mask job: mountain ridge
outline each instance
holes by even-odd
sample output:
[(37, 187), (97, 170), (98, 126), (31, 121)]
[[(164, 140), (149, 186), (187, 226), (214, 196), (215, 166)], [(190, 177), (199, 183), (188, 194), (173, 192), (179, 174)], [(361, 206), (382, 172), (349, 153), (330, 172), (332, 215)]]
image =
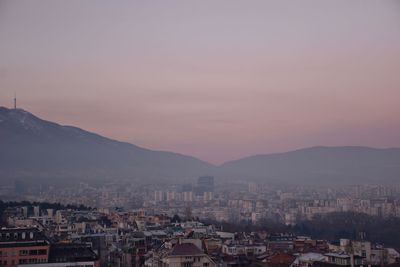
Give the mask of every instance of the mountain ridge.
[(190, 155), (186, 155), (181, 153), (162, 150), (157, 150), (145, 148), (125, 141), (120, 141), (112, 138), (106, 137), (100, 134), (85, 130), (79, 127), (74, 126), (70, 125), (65, 125), (57, 123), (42, 119), (27, 111), (23, 109), (10, 109), (3, 107), (0, 106), (0, 124), (1, 122), (1, 113), (5, 111), (12, 113), (15, 111), (26, 114), (26, 115), (31, 116), (35, 119), (40, 121), (44, 123), (51, 124), (57, 126), (64, 127), (62, 128), (66, 129), (79, 132), (84, 132), (85, 134), (89, 134), (95, 137), (104, 139), (122, 144), (129, 145), (139, 149), (155, 152), (167, 153), (171, 153), (177, 155), (184, 156), (199, 160), (203, 162), (211, 165), (215, 165), (213, 164)]
[(158, 180), (162, 181), (164, 177), (179, 180), (185, 177), (194, 177), (206, 173), (215, 166), (190, 156), (166, 151), (158, 151), (146, 149), (129, 143), (115, 140), (72, 126), (65, 126), (41, 119), (24, 110), (18, 109), (9, 109), (2, 107), (0, 111), (0, 144), (3, 149), (0, 152), (0, 178), (8, 178), (27, 177), (27, 172), (33, 174), (38, 173), (38, 176), (53, 176), (55, 171), (59, 177), (62, 172), (62, 177), (75, 176), (79, 177), (86, 176), (100, 176), (131, 177), (144, 180)]
[(311, 151), (318, 149), (353, 149), (351, 148), (358, 149), (364, 149), (371, 150), (380, 151), (384, 150), (389, 151), (391, 150), (400, 151), (400, 147), (383, 147), (381, 148), (368, 146), (354, 145), (329, 146), (327, 145), (315, 145), (315, 146), (300, 148), (297, 149), (280, 152), (262, 153), (251, 155), (250, 155), (243, 157), (237, 159), (229, 160), (217, 166), (223, 166), (232, 163), (244, 160), (267, 156), (274, 156), (283, 155), (289, 153), (297, 153)]
[(196, 177), (208, 174), (216, 176), (221, 181), (252, 181), (300, 184), (305, 183), (325, 184), (335, 182), (340, 183), (389, 182), (400, 182), (400, 148), (377, 148), (361, 146), (316, 146), (285, 152), (254, 155), (226, 162), (217, 166), (194, 157), (172, 152), (146, 149), (133, 144), (112, 139), (72, 126), (62, 125), (39, 118), (25, 110), (0, 107), (0, 182), (23, 180), (54, 182), (59, 181), (98, 180), (128, 179), (142, 183), (183, 183), (192, 182)]
[(400, 182), (400, 148), (377, 148), (358, 146), (340, 146), (336, 147), (322, 146), (311, 147), (282, 153), (264, 154), (251, 156), (236, 160), (227, 162), (220, 166), (223, 171), (237, 177), (244, 176), (249, 176), (261, 180), (269, 179), (274, 181), (278, 180), (285, 183), (296, 181), (303, 183), (312, 183), (316, 184), (321, 183), (353, 183)]

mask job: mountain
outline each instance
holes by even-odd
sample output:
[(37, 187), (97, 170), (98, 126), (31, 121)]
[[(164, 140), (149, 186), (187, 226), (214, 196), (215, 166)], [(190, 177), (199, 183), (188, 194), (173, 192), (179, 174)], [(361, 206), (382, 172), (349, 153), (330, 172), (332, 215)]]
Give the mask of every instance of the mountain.
[(15, 181), (22, 181), (26, 183), (75, 183), (79, 181), (109, 181), (115, 179), (127, 179), (140, 183), (183, 183), (192, 182), (194, 178), (206, 174), (215, 175), (218, 180), (260, 181), (275, 183), (298, 184), (339, 184), (376, 183), (400, 182), (400, 148), (381, 149), (351, 146), (345, 147), (315, 147), (282, 153), (253, 156), (226, 163), (218, 167), (189, 156), (169, 152), (149, 150), (127, 143), (117, 141), (74, 127), (61, 125), (41, 119), (22, 109), (8, 109), (0, 106), (0, 183), (9, 184)]
[(220, 166), (219, 171), (231, 177), (241, 178), (250, 178), (258, 180), (285, 183), (304, 184), (345, 184), (368, 183), (385, 183), (400, 182), (400, 148), (394, 148), (380, 149), (365, 147), (350, 146), (340, 147), (329, 147), (317, 146), (284, 153), (251, 156), (246, 158), (228, 162)]
[(17, 180), (21, 180), (25, 182), (35, 182), (39, 181), (52, 182), (66, 181), (73, 182), (85, 180), (107, 180), (123, 178), (130, 179), (143, 183), (155, 181), (160, 183), (177, 181), (182, 182), (207, 173), (215, 167), (210, 164), (189, 156), (163, 151), (154, 151), (136, 146), (131, 144), (117, 141), (74, 127), (61, 125), (41, 119), (28, 112), (21, 109), (11, 109), (0, 107), (0, 182), (7, 183)]

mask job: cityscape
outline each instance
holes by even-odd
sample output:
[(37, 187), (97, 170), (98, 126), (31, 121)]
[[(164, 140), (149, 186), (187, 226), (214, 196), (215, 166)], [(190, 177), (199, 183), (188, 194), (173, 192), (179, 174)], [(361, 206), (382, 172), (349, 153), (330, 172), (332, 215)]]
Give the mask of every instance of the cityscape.
[[(400, 245), (398, 227), (400, 220), (400, 185), (361, 185), (338, 187), (274, 186), (252, 182), (219, 185), (212, 176), (200, 176), (191, 184), (163, 186), (151, 185), (139, 186), (125, 182), (92, 186), (83, 182), (73, 187), (40, 186), (27, 188), (3, 185), (1, 192), (3, 215), (2, 219), (7, 228), (2, 228), (1, 233), (2, 254), (3, 265), (11, 266), (197, 266), (386, 266), (396, 264), (400, 257), (396, 248)], [(386, 232), (370, 228), (379, 226), (395, 228)], [(374, 220), (380, 218), (379, 222), (369, 225), (362, 220)], [(340, 223), (344, 220), (356, 220), (360, 222)], [(314, 229), (300, 226), (313, 225)], [(323, 223), (338, 223), (329, 226)]]
[(79, 0), (0, 0), (0, 267), (400, 267), (400, 2), (396, 0), (305, 0), (293, 1), (271, 0), (260, 1), (222, 0), (87, 1)]
[(127, 211), (132, 209), (145, 211), (150, 215), (165, 215), (171, 217), (178, 215), (184, 219), (190, 209), (190, 218), (198, 218), (202, 220), (211, 220), (238, 223), (242, 221), (258, 224), (262, 219), (274, 219), (286, 225), (295, 225), (299, 220), (312, 219), (315, 215), (337, 212), (353, 212), (386, 218), (395, 217), (400, 217), (400, 184), (387, 186), (377, 185), (366, 185), (342, 186), (337, 188), (325, 187), (297, 186), (285, 187), (274, 186), (252, 182), (219, 185), (214, 183), (214, 176), (201, 176), (193, 184), (175, 185), (166, 186), (148, 185), (139, 186), (125, 182), (117, 183), (108, 183), (101, 186), (91, 186), (87, 183), (81, 183), (73, 187), (60, 187), (53, 186), (32, 188), (28, 189), (22, 194), (15, 192), (15, 186), (6, 186), (1, 188), (1, 195), (3, 200), (16, 201), (26, 201), (40, 203), (62, 203), (99, 209), (111, 210), (118, 208)]

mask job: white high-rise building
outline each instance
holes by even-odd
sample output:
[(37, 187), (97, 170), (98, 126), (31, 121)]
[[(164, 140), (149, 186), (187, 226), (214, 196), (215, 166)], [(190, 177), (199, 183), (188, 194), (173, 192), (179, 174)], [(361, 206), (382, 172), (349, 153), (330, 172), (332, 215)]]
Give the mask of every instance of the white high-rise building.
[(57, 224), (60, 224), (62, 222), (63, 218), (62, 214), (60, 210), (57, 210), (56, 212), (55, 219)]
[(166, 200), (168, 201), (172, 201), (176, 199), (176, 193), (173, 191), (168, 191), (166, 194)]
[(49, 218), (53, 218), (54, 214), (54, 210), (52, 209), (47, 209), (47, 214)]
[(27, 218), (28, 216), (28, 207), (24, 206), (23, 208), (22, 206), (22, 212), (24, 217)]
[(160, 190), (157, 190), (156, 192), (155, 190), (154, 197), (155, 202), (162, 202), (164, 199), (164, 192)]
[(193, 192), (191, 191), (186, 191), (188, 192), (183, 192), (183, 201), (186, 202), (192, 202), (193, 200)]
[(39, 217), (40, 215), (40, 207), (38, 206), (34, 206), (34, 211), (33, 209), (34, 213), (34, 217)]
[(204, 202), (208, 202), (213, 200), (213, 192), (204, 192), (203, 194), (203, 198)]

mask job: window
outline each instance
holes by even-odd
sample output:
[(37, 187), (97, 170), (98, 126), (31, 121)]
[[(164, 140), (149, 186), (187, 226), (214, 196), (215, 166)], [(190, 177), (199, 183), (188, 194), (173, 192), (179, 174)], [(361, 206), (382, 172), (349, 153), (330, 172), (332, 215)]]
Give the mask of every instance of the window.
[(28, 255), (28, 250), (20, 250), (19, 253), (20, 256), (24, 256)]
[(38, 251), (38, 255), (46, 255), (47, 254), (47, 250), (45, 249), (41, 249), (39, 250)]
[(208, 267), (209, 265), (208, 261), (207, 263), (203, 263), (203, 267)]

